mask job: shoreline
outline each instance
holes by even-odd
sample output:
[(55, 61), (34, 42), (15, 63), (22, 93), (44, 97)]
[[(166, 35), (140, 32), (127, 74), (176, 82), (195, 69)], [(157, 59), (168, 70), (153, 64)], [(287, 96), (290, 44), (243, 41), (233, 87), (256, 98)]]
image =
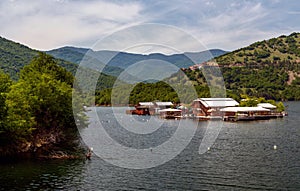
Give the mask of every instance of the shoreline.
[(4, 156), (0, 156), (0, 163), (16, 162), (30, 160), (30, 161), (34, 160), (32, 161), (38, 160), (36, 161), (45, 160), (83, 160), (85, 159), (85, 155), (84, 153), (72, 154), (68, 154), (64, 152), (60, 151), (57, 151), (57, 152), (49, 154), (50, 155), (43, 154), (39, 154), (32, 152), (21, 153), (17, 153), (9, 155)]

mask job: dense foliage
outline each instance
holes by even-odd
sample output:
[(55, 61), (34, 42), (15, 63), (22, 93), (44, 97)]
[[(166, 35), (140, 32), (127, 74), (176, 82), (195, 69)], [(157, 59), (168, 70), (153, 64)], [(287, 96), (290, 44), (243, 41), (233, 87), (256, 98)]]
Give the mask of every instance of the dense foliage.
[[(162, 101), (171, 101), (175, 103), (179, 103), (179, 99), (177, 94), (173, 88), (164, 82), (159, 82), (155, 83), (139, 83), (135, 85), (131, 85), (129, 84), (114, 88), (114, 90), (113, 99), (116, 100), (112, 103), (124, 105), (125, 105), (129, 104), (134, 105), (138, 103), (139, 102), (143, 102), (159, 100)], [(112, 89), (104, 89), (106, 90), (98, 91), (96, 94), (96, 103), (102, 105), (112, 105), (111, 104)], [(129, 96), (129, 100), (127, 99)]]
[(2, 155), (13, 154), (16, 152), (39, 151), (44, 151), (59, 148), (72, 148), (77, 138), (77, 130), (73, 115), (72, 104), (72, 93), (73, 75), (62, 67), (58, 66), (56, 61), (51, 57), (45, 54), (41, 53), (30, 64), (25, 66), (21, 71), (19, 80), (12, 84), (8, 77), (4, 73), (0, 74), (1, 81), (0, 86), (1, 90), (0, 107), (4, 108), (1, 113), (0, 120), (0, 137), (1, 141), (0, 150)]
[(10, 140), (8, 136), (6, 136), (6, 126), (7, 122), (8, 110), (6, 103), (6, 97), (8, 92), (9, 92), (12, 82), (9, 76), (0, 70), (0, 141), (0, 146), (2, 146), (8, 143)]
[(115, 104), (128, 105), (126, 104), (135, 105), (141, 102), (164, 101), (170, 101), (174, 103), (191, 103), (195, 99), (199, 97), (210, 97), (209, 89), (207, 85), (194, 85), (187, 80), (182, 80), (181, 77), (181, 82), (177, 81), (177, 82), (171, 81), (175, 78), (179, 78), (175, 74), (172, 78), (165, 81), (161, 81), (153, 83), (145, 83), (143, 82), (135, 84), (125, 84), (112, 88), (100, 90), (96, 92), (96, 104), (101, 105), (108, 105)]

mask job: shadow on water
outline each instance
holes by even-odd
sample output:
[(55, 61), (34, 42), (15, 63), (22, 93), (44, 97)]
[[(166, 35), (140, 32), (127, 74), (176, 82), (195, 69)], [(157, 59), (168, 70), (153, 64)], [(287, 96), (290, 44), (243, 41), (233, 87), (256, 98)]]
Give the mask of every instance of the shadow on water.
[(83, 184), (83, 178), (82, 173), (85, 168), (85, 161), (81, 160), (35, 160), (29, 159), (21, 161), (16, 160), (9, 162), (7, 161), (0, 164), (1, 171), (0, 172), (0, 178), (1, 190), (50, 190), (65, 189), (78, 187)]

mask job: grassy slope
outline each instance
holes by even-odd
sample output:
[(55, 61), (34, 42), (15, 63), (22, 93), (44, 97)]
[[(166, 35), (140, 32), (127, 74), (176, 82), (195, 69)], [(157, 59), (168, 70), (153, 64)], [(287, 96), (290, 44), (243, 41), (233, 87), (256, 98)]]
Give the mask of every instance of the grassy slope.
[(279, 37), (254, 43), (248, 46), (215, 58), (219, 65), (228, 65), (232, 66), (240, 64), (241, 65), (253, 64), (268, 63), (275, 63), (283, 61), (289, 61), (291, 62), (300, 61), (300, 33), (293, 33), (287, 37), (283, 35)]

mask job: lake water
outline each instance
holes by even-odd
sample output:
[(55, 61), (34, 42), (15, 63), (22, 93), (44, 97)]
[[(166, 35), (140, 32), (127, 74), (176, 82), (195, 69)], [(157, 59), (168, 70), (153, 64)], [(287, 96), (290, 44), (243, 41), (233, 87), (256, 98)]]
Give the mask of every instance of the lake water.
[[(127, 156), (123, 154), (115, 155), (113, 151), (106, 151), (107, 156), (98, 157), (94, 155), (90, 161), (77, 160), (25, 161), (0, 164), (0, 190), (300, 190), (300, 102), (287, 102), (289, 116), (282, 119), (275, 119), (263, 121), (243, 122), (234, 123), (224, 122), (217, 139), (207, 152), (199, 155), (199, 146), (207, 128), (208, 122), (201, 122), (195, 127), (196, 122), (191, 120), (183, 120), (183, 124), (187, 126), (181, 134), (190, 134), (196, 132), (183, 151), (172, 159), (162, 164), (152, 168), (140, 169), (125, 168), (114, 165), (130, 159), (129, 165), (139, 164), (140, 158), (133, 155)], [(124, 130), (119, 123), (113, 120), (110, 108), (97, 108), (100, 116), (100, 122), (109, 135), (121, 145), (139, 150), (153, 148), (154, 157), (164, 158), (167, 154), (156, 152), (155, 148), (172, 138), (176, 131), (176, 126), (180, 122), (173, 120), (161, 121), (161, 126), (158, 130), (151, 126), (148, 130), (144, 127)], [(97, 123), (82, 131), (82, 135), (89, 145), (97, 138), (102, 140), (103, 134), (97, 136)], [(151, 119), (147, 116), (135, 116), (135, 120), (147, 123)], [(174, 144), (168, 151), (178, 151), (182, 145)], [(94, 145), (96, 153), (102, 148)], [(130, 125), (130, 120), (122, 118), (126, 122)], [(112, 154), (113, 158), (104, 158)], [(185, 135), (177, 140), (182, 141)], [(278, 149), (273, 149), (275, 144)], [(129, 131), (139, 132), (134, 133)]]

